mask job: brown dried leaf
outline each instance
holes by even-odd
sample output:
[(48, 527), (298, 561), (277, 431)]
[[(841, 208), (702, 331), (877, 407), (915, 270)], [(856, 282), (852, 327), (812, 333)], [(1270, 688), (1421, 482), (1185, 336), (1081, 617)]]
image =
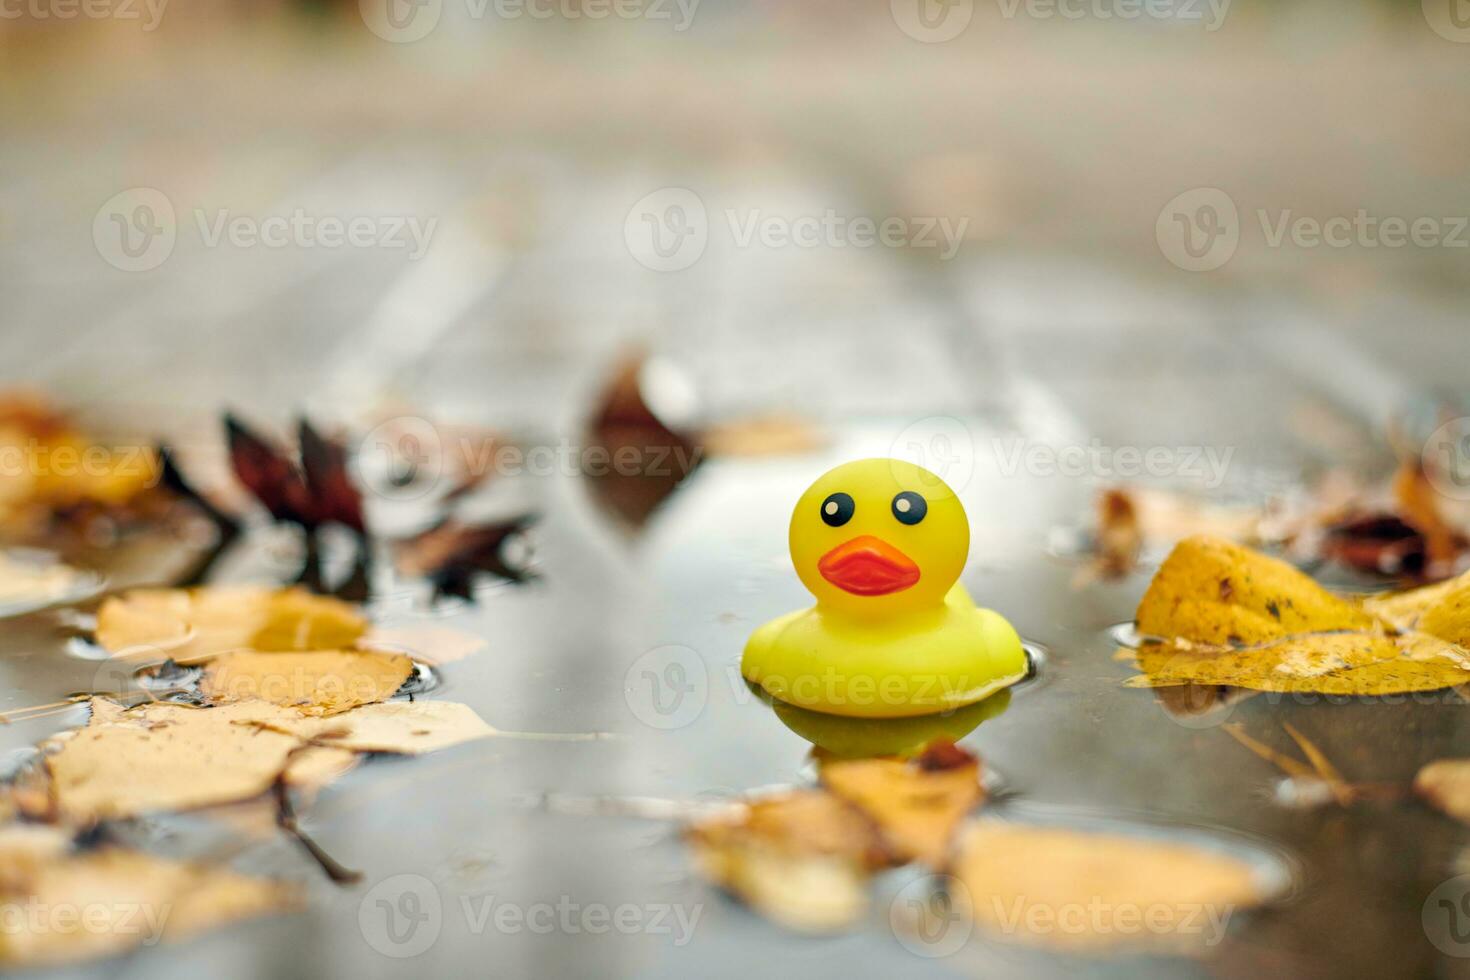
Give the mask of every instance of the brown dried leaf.
[(201, 681), (202, 693), (219, 703), (257, 698), (284, 706), (292, 706), (310, 715), (331, 715), (392, 697), (413, 673), (413, 662), (406, 656), (375, 652), (337, 651), (285, 652), (238, 651), (221, 655), (207, 663)]
[(1422, 455), (1414, 455), (1403, 462), (1393, 478), (1392, 491), (1399, 516), (1422, 535), (1427, 565), (1425, 571), (1429, 577), (1437, 578), (1444, 574), (1441, 569), (1449, 570), (1466, 548), (1466, 539), (1444, 513), (1441, 495), (1424, 470)]
[(107, 598), (97, 613), (96, 642), (115, 655), (168, 656), (179, 662), (192, 662), (233, 650), (247, 649), (260, 651), (327, 650), (351, 647), (366, 630), (367, 622), (353, 605), (333, 598), (314, 595), (302, 589), (280, 589), (261, 586), (234, 586), (191, 589), (138, 589)]
[(1109, 488), (1099, 495), (1097, 508), (1096, 551), (1092, 567), (1104, 578), (1120, 578), (1129, 574), (1136, 568), (1143, 544), (1144, 537), (1133, 495), (1123, 488)]
[(697, 869), (704, 877), (725, 888), (775, 922), (804, 933), (833, 931), (852, 924), (868, 906), (868, 883), (873, 871), (887, 863), (888, 857), (874, 825), (856, 810), (831, 794), (818, 790), (799, 790), (751, 802), (693, 824), (687, 831)]
[(1236, 858), (1187, 844), (1118, 834), (977, 820), (962, 835), (953, 873), (965, 887), (955, 897), (982, 927), (1000, 939), (1076, 953), (1102, 952), (1120, 946), (1163, 947), (1174, 951), (1203, 945), (1221, 919), (1234, 912), (1261, 904), (1267, 898), (1253, 868)]
[(1413, 783), (1414, 792), (1431, 805), (1460, 822), (1470, 824), (1470, 759), (1440, 759), (1432, 762), (1420, 769)]
[(859, 808), (877, 824), (890, 851), (903, 861), (918, 860), (937, 868), (945, 862), (953, 834), (963, 818), (983, 799), (978, 758), (946, 742), (911, 760), (880, 758), (860, 760), (823, 760), (820, 771), (822, 782), (832, 794)]

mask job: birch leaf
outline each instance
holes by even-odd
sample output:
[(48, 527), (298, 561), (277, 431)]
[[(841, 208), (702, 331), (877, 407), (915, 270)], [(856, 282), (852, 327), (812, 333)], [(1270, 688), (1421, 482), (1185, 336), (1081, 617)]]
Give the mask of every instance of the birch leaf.
[(223, 654), (206, 664), (201, 681), (201, 692), (218, 703), (258, 698), (283, 706), (293, 706), (310, 715), (330, 715), (391, 698), (413, 673), (413, 662), (406, 656), (386, 653), (336, 650), (295, 653), (244, 651)]
[(139, 589), (106, 599), (97, 613), (96, 641), (113, 655), (166, 653), (177, 661), (197, 660), (239, 648), (261, 651), (326, 650), (350, 647), (366, 631), (367, 623), (354, 606), (341, 600), (314, 595), (302, 589), (280, 589), (258, 586), (237, 586), (190, 589)]

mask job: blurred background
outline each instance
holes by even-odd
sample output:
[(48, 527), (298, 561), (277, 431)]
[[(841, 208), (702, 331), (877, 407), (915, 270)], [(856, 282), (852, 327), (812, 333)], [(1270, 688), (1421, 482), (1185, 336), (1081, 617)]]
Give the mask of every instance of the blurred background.
[[(5, 140), (0, 145), (0, 286), (4, 375), (134, 404), (168, 422), (182, 405), (323, 405), (340, 414), (402, 398), (429, 412), (541, 423), (578, 388), (577, 373), (634, 340), (679, 358), (699, 382), (700, 411), (718, 416), (774, 403), (831, 415), (909, 405), (915, 387), (931, 402), (1047, 403), (1079, 415), (1200, 394), (1192, 372), (1231, 382), (1281, 368), (1375, 416), (1411, 389), (1456, 383), (1470, 203), (1463, 167), (1470, 140), (1463, 104), (1470, 31), (1458, 2), (1324, 3), (1243, 0), (921, 0), (786, 3), (673, 0), (366, 0), (359, 3), (161, 0), (6, 0), (0, 30)], [(704, 234), (671, 260), (648, 252), (650, 234), (679, 236), (686, 211)], [(1234, 383), (1213, 387), (1237, 417), (1259, 411)], [(886, 396), (863, 375), (869, 365), (898, 376)], [(880, 242), (862, 225), (898, 220)], [(687, 188), (699, 214), (665, 193)]]

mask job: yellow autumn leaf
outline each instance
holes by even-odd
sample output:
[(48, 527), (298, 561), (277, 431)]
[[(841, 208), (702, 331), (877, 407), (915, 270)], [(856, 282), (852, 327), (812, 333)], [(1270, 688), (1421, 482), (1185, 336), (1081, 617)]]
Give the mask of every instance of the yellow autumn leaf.
[(1421, 620), (1426, 612), (1453, 594), (1462, 594), (1470, 598), (1470, 573), (1461, 576), (1431, 585), (1400, 592), (1371, 596), (1364, 600), (1364, 610), (1377, 617), (1390, 627), (1401, 630), (1421, 629)]
[(269, 790), (286, 767), (293, 752), (302, 746), (302, 739), (279, 728), (261, 727), (299, 720), (299, 713), (260, 700), (212, 708), (198, 708), (166, 703), (152, 703), (131, 711), (96, 716), (88, 726), (53, 741), (55, 749), (45, 756), (56, 808), (63, 819), (78, 823), (135, 816), (149, 812), (186, 810), (250, 798)]
[(258, 698), (280, 705), (298, 707), (303, 713), (321, 715), (337, 714), (365, 704), (383, 701), (393, 696), (412, 674), (413, 664), (407, 656), (377, 652), (328, 650), (304, 652), (280, 652), (238, 651), (221, 655), (207, 662), (200, 683), (201, 692), (218, 703)]
[(499, 734), (467, 705), (444, 701), (393, 701), (365, 705), (328, 718), (293, 718), (287, 726), (288, 730), (317, 744), (364, 753), (373, 752), (413, 755), (436, 751)]
[[(154, 812), (189, 810), (248, 799), (266, 792), (280, 779), (312, 786), (347, 768), (341, 754), (311, 754), (311, 747), (356, 753), (383, 752), (414, 755), (497, 734), (467, 706), (447, 701), (371, 703), (330, 717), (315, 717), (259, 699), (204, 708), (154, 701), (122, 712), (114, 706), (97, 711), (88, 726), (53, 738), (45, 759), (51, 798), (61, 819), (81, 824)], [(109, 705), (104, 699), (94, 699), (93, 705)]]
[(1304, 634), (1254, 648), (1221, 653), (1166, 644), (1145, 644), (1135, 652), (1141, 674), (1127, 680), (1125, 686), (1144, 688), (1172, 687), (1190, 684), (1231, 686), (1250, 690), (1289, 693), (1315, 693), (1350, 696), (1373, 696), (1435, 690), (1470, 683), (1470, 669), (1463, 665), (1463, 650), (1422, 633), (1391, 637), (1375, 633)]
[(724, 888), (773, 921), (801, 932), (828, 932), (850, 926), (868, 907), (868, 883), (874, 870), (888, 862), (887, 854), (873, 824), (855, 809), (833, 795), (819, 790), (799, 790), (749, 802), (699, 821), (686, 830), (696, 868), (703, 877)]
[(96, 642), (114, 655), (168, 656), (179, 661), (193, 661), (241, 648), (262, 651), (323, 650), (350, 648), (367, 629), (367, 621), (353, 605), (337, 599), (314, 595), (300, 588), (281, 589), (259, 586), (234, 586), (191, 589), (136, 589), (107, 599), (97, 612)]
[(824, 759), (819, 770), (822, 782), (831, 793), (858, 808), (876, 823), (889, 849), (902, 861), (918, 860), (937, 868), (945, 863), (954, 831), (964, 817), (983, 800), (978, 758), (946, 744), (942, 753), (934, 751), (913, 760), (881, 758), (861, 760)]
[(961, 884), (953, 897), (989, 935), (1002, 940), (1078, 953), (1100, 952), (1119, 947), (1163, 947), (1172, 950), (1209, 945), (1233, 913), (1261, 904), (1269, 896), (1255, 868), (1238, 858), (1194, 845), (1122, 834), (980, 820), (961, 834), (959, 853), (951, 871)]
[(1221, 646), (1258, 644), (1296, 634), (1372, 628), (1376, 620), (1362, 609), (1327, 592), (1306, 575), (1286, 563), (1223, 539), (1195, 536), (1180, 542), (1161, 566), (1138, 607), (1136, 619), (1139, 631), (1148, 636)]

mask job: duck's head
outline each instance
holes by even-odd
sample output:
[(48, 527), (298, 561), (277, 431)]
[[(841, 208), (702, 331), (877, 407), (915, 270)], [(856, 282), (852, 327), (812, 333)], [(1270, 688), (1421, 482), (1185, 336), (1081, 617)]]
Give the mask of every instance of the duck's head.
[(876, 458), (850, 462), (830, 470), (811, 485), (798, 502), (790, 524), (790, 551), (799, 577), (824, 608), (859, 616), (880, 616), (940, 606), (966, 564), (970, 530), (965, 512), (955, 493), (935, 474), (916, 465), (893, 459)]

